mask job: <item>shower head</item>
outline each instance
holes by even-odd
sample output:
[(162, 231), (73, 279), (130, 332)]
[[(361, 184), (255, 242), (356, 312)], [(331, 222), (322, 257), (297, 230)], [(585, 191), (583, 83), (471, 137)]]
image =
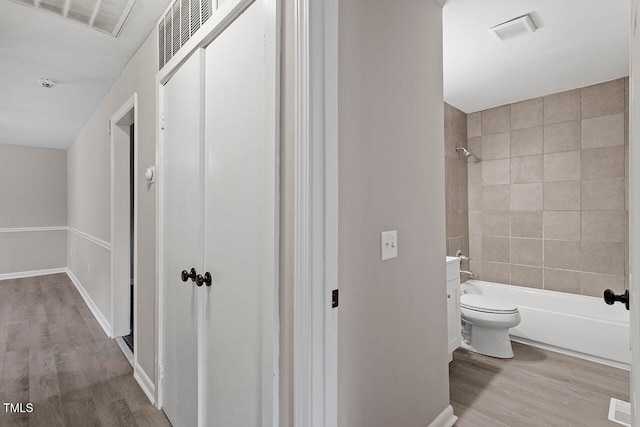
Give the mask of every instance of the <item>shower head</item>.
[(471, 155), (472, 157), (472, 153), (468, 151), (465, 147), (459, 146), (458, 146), (454, 149), (458, 152), (459, 152), (463, 153), (468, 159)]

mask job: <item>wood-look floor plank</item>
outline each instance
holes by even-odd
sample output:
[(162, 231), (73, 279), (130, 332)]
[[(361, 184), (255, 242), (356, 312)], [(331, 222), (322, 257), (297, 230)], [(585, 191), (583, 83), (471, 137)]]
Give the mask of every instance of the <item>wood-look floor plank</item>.
[(65, 273), (46, 276), (0, 281), (0, 392), (0, 401), (15, 403), (33, 403), (33, 413), (6, 413), (0, 407), (0, 426), (56, 427), (61, 426), (170, 426), (165, 415), (151, 404), (134, 379), (132, 369), (116, 343), (106, 335)]
[(497, 359), (458, 349), (454, 354), (454, 360), (450, 365), (450, 382), (451, 402), (459, 419), (455, 426), (534, 426), (582, 427), (616, 425), (607, 419), (609, 399), (613, 397), (629, 401), (629, 372), (585, 360), (513, 342), (515, 359)]

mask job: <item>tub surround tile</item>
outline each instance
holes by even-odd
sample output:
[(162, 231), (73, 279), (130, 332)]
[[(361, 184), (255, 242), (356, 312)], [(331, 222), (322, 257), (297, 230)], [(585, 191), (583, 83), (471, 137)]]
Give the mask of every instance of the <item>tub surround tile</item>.
[(483, 136), (510, 131), (510, 106), (506, 105), (482, 111), (481, 114), (481, 131)]
[(595, 117), (582, 120), (581, 137), (583, 149), (607, 147), (612, 146), (624, 145), (624, 113), (620, 113), (607, 116)]
[(574, 270), (576, 271), (581, 270), (581, 243), (577, 241), (544, 240), (544, 267), (547, 268)]
[(469, 232), (471, 236), (482, 236), (482, 222), (483, 212), (481, 211), (470, 210), (468, 213), (469, 221)]
[(592, 242), (586, 242), (582, 241), (582, 271), (587, 272), (616, 275), (623, 275), (625, 267), (624, 252), (624, 243)]
[(625, 278), (622, 276), (608, 275), (604, 274), (586, 273), (582, 272), (582, 295), (584, 295), (602, 298), (605, 289), (612, 289), (617, 294), (623, 293), (625, 290)]
[(460, 141), (458, 137), (451, 129), (445, 128), (444, 132), (445, 150), (445, 158), (457, 158), (458, 153), (455, 149), (459, 144)]
[(624, 243), (627, 239), (626, 225), (627, 215), (625, 211), (582, 211), (582, 241), (618, 243)]
[(505, 211), (509, 211), (510, 209), (511, 185), (490, 185), (486, 186), (482, 186), (482, 199), (481, 206), (483, 211), (498, 210)]
[(489, 262), (483, 260), (481, 269), (482, 267), (481, 279), (487, 281), (509, 284), (511, 282), (510, 277), (510, 264), (505, 263)]
[(476, 162), (474, 163), (469, 163), (467, 166), (468, 169), (467, 174), (467, 183), (468, 187), (479, 186), (482, 182), (482, 170), (483, 162)]
[(510, 263), (510, 239), (501, 237), (482, 237), (482, 247), (483, 261), (487, 261), (505, 263)]
[(532, 238), (543, 238), (543, 212), (511, 212), (511, 237)]
[(543, 266), (543, 243), (542, 239), (535, 239), (513, 238), (511, 240), (511, 263), (514, 264), (532, 266)]
[(544, 182), (544, 210), (581, 210), (581, 181), (565, 181), (563, 182)]
[(491, 160), (487, 160), (483, 161), (482, 172), (482, 185), (510, 184), (510, 159), (506, 158), (507, 159)]
[(581, 272), (577, 271), (562, 270), (545, 268), (544, 271), (544, 289), (547, 290), (570, 293), (580, 294), (581, 290)]
[(511, 264), (511, 284), (513, 285), (541, 289), (543, 288), (543, 269), (539, 267), (535, 267)]
[(576, 120), (575, 121), (565, 122), (544, 126), (544, 152), (548, 153), (572, 151), (581, 149), (581, 126), (580, 121)]
[(532, 184), (515, 184), (511, 185), (510, 204), (510, 211), (541, 211), (543, 208), (543, 183), (534, 183)]
[(583, 118), (609, 115), (625, 111), (625, 87), (624, 78), (589, 86), (581, 89), (581, 110)]
[[(604, 288), (609, 287), (623, 292), (628, 266), (628, 161), (628, 78), (613, 81), (520, 102), (466, 115), (466, 121), (459, 119), (465, 115), (452, 107), (445, 112), (445, 121), (453, 132), (445, 134), (447, 155), (460, 163), (448, 162), (447, 179), (447, 207), (455, 210), (455, 214), (447, 215), (447, 230), (460, 236), (447, 235), (447, 249), (468, 245), (471, 257), (470, 267), (482, 280), (600, 297)], [(474, 156), (467, 159), (451, 152), (462, 136)], [(463, 227), (463, 217), (457, 213), (468, 210), (468, 230)]]
[(515, 157), (535, 155), (543, 153), (543, 129), (541, 126), (532, 128), (512, 131), (510, 139), (511, 141), (511, 156)]
[(468, 195), (468, 210), (481, 210), (482, 192), (482, 188), (479, 184), (474, 186), (467, 187)]
[(458, 184), (458, 163), (457, 159), (449, 157), (445, 157), (445, 183), (450, 185), (453, 184)]
[(511, 130), (530, 128), (543, 125), (543, 97), (537, 98), (511, 104)]
[(619, 179), (589, 180), (581, 182), (581, 198), (582, 210), (625, 210), (625, 187), (624, 178)]
[(471, 235), (469, 238), (469, 256), (472, 260), (475, 259), (482, 260), (482, 236), (475, 236)]
[(471, 113), (467, 115), (467, 138), (473, 138), (481, 136), (481, 115), (480, 111), (475, 113)]
[(544, 154), (544, 181), (547, 182), (563, 181), (580, 180), (580, 150), (574, 151)]
[(482, 235), (492, 237), (510, 237), (510, 213), (506, 211), (484, 211), (482, 214)]
[(536, 156), (516, 157), (511, 159), (511, 183), (521, 184), (522, 183), (537, 183), (542, 182), (543, 174), (543, 155), (534, 155)]
[(575, 120), (579, 120), (581, 117), (581, 99), (580, 89), (576, 89), (550, 95), (544, 97), (543, 105), (544, 113), (544, 123), (545, 125)]
[(582, 150), (581, 157), (581, 178), (585, 180), (606, 179), (621, 178), (625, 177), (625, 150), (629, 147), (617, 146), (599, 148)]
[(544, 211), (544, 236), (545, 240), (570, 240), (579, 241), (581, 238), (581, 211)]
[(503, 133), (495, 134), (484, 136), (482, 138), (482, 160), (484, 161), (498, 159), (506, 159), (510, 158), (510, 132), (505, 132)]

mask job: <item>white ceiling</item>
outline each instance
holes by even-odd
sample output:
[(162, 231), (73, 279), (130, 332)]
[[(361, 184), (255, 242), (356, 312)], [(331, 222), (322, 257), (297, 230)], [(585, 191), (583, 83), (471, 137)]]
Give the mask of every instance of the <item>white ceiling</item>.
[[(630, 0), (449, 0), (443, 9), (444, 65), (444, 97), (446, 102), (467, 113), (627, 76), (629, 67), (628, 54), (630, 18)], [(495, 25), (528, 13), (539, 28), (536, 32), (514, 39), (500, 42), (487, 30)]]
[[(128, 61), (149, 34), (171, 0), (137, 0), (125, 25), (117, 38), (48, 12), (28, 7), (6, 0), (0, 0), (0, 143), (7, 144), (55, 148), (68, 148), (101, 101)], [(58, 83), (53, 89), (44, 89), (37, 82), (38, 78), (50, 78)]]

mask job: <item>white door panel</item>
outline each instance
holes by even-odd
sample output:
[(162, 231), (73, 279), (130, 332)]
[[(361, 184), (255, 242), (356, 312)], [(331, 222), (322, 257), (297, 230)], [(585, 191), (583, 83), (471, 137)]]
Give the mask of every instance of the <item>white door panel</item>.
[(264, 297), (273, 292), (275, 276), (275, 141), (268, 137), (266, 132), (264, 44), (265, 19), (262, 1), (253, 4), (226, 29), (206, 50), (205, 195), (205, 269), (213, 275), (213, 285), (205, 290), (205, 381), (204, 388), (206, 403), (204, 408), (205, 426), (262, 426), (262, 405), (272, 404), (263, 400), (263, 347), (272, 348), (272, 337), (264, 337), (271, 342), (263, 343), (263, 321), (274, 314), (263, 307)]
[(193, 267), (200, 272), (202, 259), (202, 212), (201, 119), (202, 108), (201, 81), (201, 56), (197, 51), (177, 72), (164, 87), (164, 165), (162, 178), (164, 182), (164, 232), (163, 297), (163, 359), (164, 367), (163, 408), (173, 426), (196, 426), (198, 411), (198, 306), (202, 304), (202, 290), (190, 280), (183, 282), (180, 276), (182, 270), (189, 270)]

